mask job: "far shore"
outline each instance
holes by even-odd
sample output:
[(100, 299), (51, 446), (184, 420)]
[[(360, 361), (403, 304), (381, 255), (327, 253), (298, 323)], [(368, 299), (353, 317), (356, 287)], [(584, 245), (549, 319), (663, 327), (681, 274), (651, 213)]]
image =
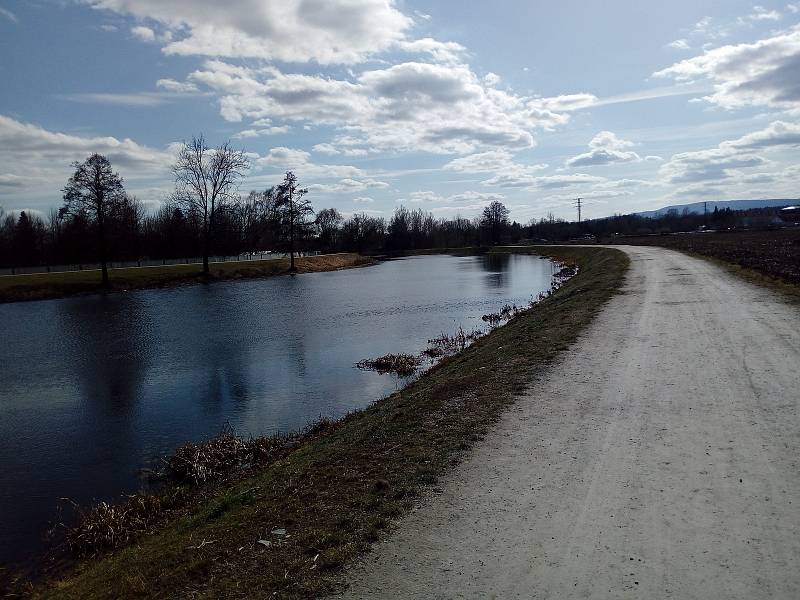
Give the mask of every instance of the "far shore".
[[(184, 264), (143, 267), (114, 268), (109, 270), (111, 288), (105, 292), (118, 292), (141, 289), (169, 287), (213, 281), (258, 278), (289, 274), (289, 258), (264, 260), (211, 263), (208, 276), (203, 276), (201, 264)], [(93, 270), (19, 275), (0, 278), (0, 303), (63, 298), (71, 296), (103, 293), (99, 272)], [(296, 273), (324, 272), (371, 265), (377, 263), (375, 259), (355, 253), (338, 253), (295, 258)]]

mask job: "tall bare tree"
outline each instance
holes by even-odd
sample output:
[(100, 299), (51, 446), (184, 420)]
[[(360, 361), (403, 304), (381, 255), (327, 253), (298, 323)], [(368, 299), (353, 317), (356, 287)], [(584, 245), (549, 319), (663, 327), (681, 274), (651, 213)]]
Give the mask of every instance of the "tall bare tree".
[(497, 245), (501, 240), (503, 234), (509, 225), (509, 210), (500, 201), (493, 201), (487, 206), (483, 210), (480, 220), (480, 226), (488, 232), (492, 245)]
[(203, 274), (209, 273), (209, 255), (214, 236), (217, 217), (220, 210), (236, 196), (239, 182), (249, 166), (249, 161), (243, 150), (234, 149), (228, 141), (213, 149), (206, 145), (205, 138), (201, 135), (184, 144), (172, 169), (175, 179), (175, 187), (174, 200), (189, 211), (195, 210), (202, 217)]
[(90, 156), (82, 163), (77, 162), (73, 163), (75, 171), (63, 189), (64, 206), (60, 210), (60, 216), (70, 215), (84, 217), (96, 224), (97, 230), (103, 287), (110, 287), (107, 268), (107, 224), (116, 209), (125, 199), (125, 195), (122, 178), (112, 170), (111, 164), (107, 158), (95, 153)]
[(309, 201), (304, 198), (309, 190), (299, 187), (296, 175), (291, 171), (287, 171), (283, 181), (278, 187), (277, 194), (277, 206), (285, 221), (288, 228), (290, 247), (290, 270), (295, 271), (294, 255), (296, 234), (304, 229), (307, 224), (307, 219), (314, 211)]
[(326, 252), (330, 252), (335, 249), (338, 242), (338, 236), (339, 230), (344, 219), (337, 209), (333, 208), (327, 208), (319, 211), (316, 216), (315, 223), (321, 248)]

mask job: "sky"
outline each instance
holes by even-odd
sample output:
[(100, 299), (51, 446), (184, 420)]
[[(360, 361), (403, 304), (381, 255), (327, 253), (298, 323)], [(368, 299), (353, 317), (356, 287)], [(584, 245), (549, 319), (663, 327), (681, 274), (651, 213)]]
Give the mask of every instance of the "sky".
[(400, 205), (428, 210), (441, 217), (474, 216), (491, 200), (501, 200), (521, 224), (551, 215), (575, 220), (574, 198), (582, 197), (584, 219), (704, 200), (797, 198), (800, 169), (800, 2), (589, 0), (529, 1), (285, 0), (0, 0), (0, 204), (7, 213), (26, 209), (44, 214), (62, 204), (61, 193), (73, 163), (96, 151), (107, 156), (125, 181), (127, 190), (155, 210), (174, 187), (170, 167), (181, 142), (201, 133), (212, 146), (228, 140), (248, 153), (252, 165), (239, 190), (243, 194), (279, 183), (285, 170), (294, 169), (315, 208), (335, 207), (346, 216), (358, 212), (387, 217)]

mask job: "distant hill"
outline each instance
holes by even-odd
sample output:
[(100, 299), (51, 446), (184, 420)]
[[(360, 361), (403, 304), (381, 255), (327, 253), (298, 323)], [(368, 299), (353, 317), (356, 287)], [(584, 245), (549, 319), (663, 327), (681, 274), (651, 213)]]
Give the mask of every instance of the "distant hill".
[[(767, 199), (765, 200), (741, 200), (719, 201), (709, 201), (706, 203), (708, 212), (713, 212), (715, 208), (722, 210), (728, 208), (732, 210), (743, 210), (759, 208), (786, 206), (796, 204), (800, 202), (796, 199)], [(671, 210), (676, 210), (682, 214), (685, 208), (691, 213), (702, 214), (704, 209), (704, 202), (696, 202), (688, 204), (668, 206), (657, 210), (640, 212), (636, 213), (641, 216), (652, 218), (662, 216)]]

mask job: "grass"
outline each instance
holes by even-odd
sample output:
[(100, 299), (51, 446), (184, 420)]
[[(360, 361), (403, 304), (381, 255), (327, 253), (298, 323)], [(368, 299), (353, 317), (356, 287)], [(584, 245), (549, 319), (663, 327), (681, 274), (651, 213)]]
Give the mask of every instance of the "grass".
[[(209, 277), (204, 277), (199, 264), (120, 268), (110, 269), (109, 274), (112, 291), (123, 291), (135, 289), (162, 287), (195, 283), (207, 281), (265, 277), (289, 273), (289, 259), (274, 259), (269, 260), (211, 263)], [(0, 277), (0, 302), (10, 302), (46, 299), (101, 292), (100, 271), (75, 271), (71, 272), (32, 274)], [(332, 270), (372, 264), (374, 260), (354, 253), (343, 253), (295, 258), (296, 271), (300, 273)]]
[[(412, 507), (415, 498), (464, 456), (531, 381), (534, 375), (570, 345), (622, 283), (629, 262), (625, 254), (612, 248), (540, 248), (541, 253), (576, 262), (580, 271), (551, 296), (452, 357), (448, 357), (409, 386), (349, 416), (261, 470), (215, 493), (184, 515), (125, 548), (78, 564), (68, 575), (46, 581), (33, 590), (33, 596), (52, 598), (181, 597), (246, 597), (309, 598), (331, 591), (336, 571), (363, 552)], [(500, 249), (496, 252), (520, 252), (524, 249)]]

